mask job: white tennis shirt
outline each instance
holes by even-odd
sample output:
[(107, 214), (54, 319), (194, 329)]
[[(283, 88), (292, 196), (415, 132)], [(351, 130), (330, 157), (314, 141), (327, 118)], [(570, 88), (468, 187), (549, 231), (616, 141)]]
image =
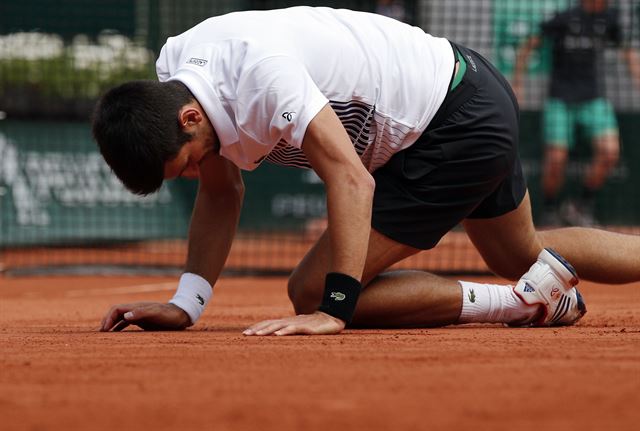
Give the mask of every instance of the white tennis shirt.
[(332, 106), (347, 131), (358, 154), (370, 172), (385, 164), (393, 154), (411, 145), (426, 128), (445, 98), (454, 68), (453, 52), (448, 40), (427, 35), (422, 30), (379, 15), (327, 8), (295, 7), (281, 10), (237, 12), (208, 19), (176, 37), (170, 37), (162, 49), (156, 64), (159, 81), (178, 80), (187, 86), (204, 109), (219, 138), (221, 155), (242, 169), (252, 170), (265, 160), (289, 166), (310, 167), (301, 148), (307, 125), (328, 102)]

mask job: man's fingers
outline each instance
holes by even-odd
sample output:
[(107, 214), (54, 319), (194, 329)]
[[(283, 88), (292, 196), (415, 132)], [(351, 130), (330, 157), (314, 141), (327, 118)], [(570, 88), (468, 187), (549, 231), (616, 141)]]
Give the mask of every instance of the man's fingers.
[(153, 321), (159, 311), (155, 305), (148, 305), (144, 306), (140, 306), (133, 309), (129, 310), (123, 314), (123, 319), (130, 323), (135, 323), (148, 320)]
[(309, 329), (304, 327), (300, 327), (296, 325), (289, 325), (274, 332), (274, 335), (281, 336), (301, 334), (307, 335), (312, 333)]
[(106, 313), (101, 322), (101, 326), (100, 330), (103, 331), (108, 331), (111, 327), (113, 323), (113, 319), (112, 315), (117, 306), (112, 306), (107, 313)]
[(162, 330), (169, 330), (184, 329), (187, 325), (183, 323), (185, 315), (183, 311), (176, 307), (163, 304), (154, 303), (140, 306), (129, 311), (123, 315), (124, 320), (131, 324), (135, 324), (145, 330), (157, 331)]
[(122, 315), (122, 316), (111, 329), (112, 332), (119, 332), (121, 331), (135, 321), (134, 315), (134, 311), (127, 311), (127, 312)]
[(283, 328), (288, 326), (290, 324), (286, 321), (278, 321), (256, 332), (256, 335), (270, 335)]
[(243, 332), (244, 335), (269, 335), (281, 329), (289, 324), (288, 320), (281, 319), (279, 320), (272, 320), (259, 323), (250, 328)]
[[(132, 317), (134, 316), (130, 314), (133, 310), (137, 310), (145, 307), (138, 304), (135, 303), (131, 304), (121, 304), (113, 306), (106, 315), (103, 319), (101, 331), (108, 331), (115, 330), (115, 326), (124, 320), (125, 321), (129, 321), (133, 319), (127, 319), (127, 316)], [(125, 328), (123, 326), (120, 330)]]
[(130, 304), (123, 304), (117, 305), (112, 307), (106, 315), (103, 321), (101, 329), (103, 331), (107, 331), (111, 330), (115, 323), (121, 320), (124, 313), (130, 308)]
[(321, 312), (317, 312), (309, 315), (298, 315), (293, 317), (276, 320), (271, 320), (258, 323), (243, 332), (244, 335), (287, 335), (302, 334), (306, 335), (321, 334), (335, 334), (340, 332), (344, 327), (344, 323), (338, 319)]
[(245, 335), (253, 335), (259, 331), (267, 327), (275, 322), (277, 322), (277, 320), (268, 320), (266, 321), (258, 322), (247, 329), (242, 333)]
[(189, 317), (180, 309), (170, 304), (169, 305), (155, 302), (135, 302), (137, 303), (122, 304), (116, 305), (111, 307), (102, 320), (101, 324), (100, 331), (120, 331), (129, 325), (134, 324), (146, 330), (175, 329), (183, 329), (189, 325), (184, 322)]
[(121, 331), (130, 325), (130, 323), (123, 319), (124, 320), (119, 320), (111, 329), (112, 332), (117, 332)]
[(323, 328), (319, 327), (314, 330), (313, 326), (308, 325), (312, 323), (309, 319), (316, 319), (316, 317), (312, 315), (300, 315), (294, 317), (282, 319), (265, 321), (255, 324), (243, 332), (244, 335), (268, 335), (273, 334), (277, 335), (308, 334), (321, 333)]

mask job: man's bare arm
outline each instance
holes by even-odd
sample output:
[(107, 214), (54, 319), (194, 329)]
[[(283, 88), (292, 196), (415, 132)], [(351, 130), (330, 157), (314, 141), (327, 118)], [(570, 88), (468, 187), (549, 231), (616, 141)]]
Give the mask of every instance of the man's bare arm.
[[(307, 128), (302, 148), (312, 166), (324, 182), (326, 188), (328, 212), (328, 227), (331, 243), (331, 258), (329, 271), (346, 275), (360, 282), (365, 263), (371, 225), (372, 202), (375, 182), (357, 155), (348, 135), (332, 108), (327, 104), (311, 122)], [(345, 326), (346, 321), (326, 313), (318, 311), (312, 314), (260, 322), (247, 329), (243, 334), (250, 335), (334, 334), (340, 332)]]
[[(230, 162), (217, 155), (211, 154), (204, 159), (200, 165), (200, 182), (189, 231), (189, 241), (186, 271), (197, 274), (207, 280), (210, 285), (214, 285), (221, 272), (229, 252), (237, 226), (244, 192), (244, 188), (239, 170)], [(185, 328), (193, 323), (187, 313), (179, 307), (171, 303), (139, 302), (140, 303), (121, 304), (113, 306), (103, 318), (100, 331), (121, 330), (130, 324), (134, 324), (146, 330), (173, 330)]]
[(371, 225), (371, 216), (373, 195), (375, 184), (373, 178), (361, 162), (344, 127), (331, 107), (327, 104), (308, 126), (302, 148), (315, 171), (322, 179), (326, 188), (328, 216), (328, 227), (331, 240), (331, 259), (330, 272), (339, 272), (360, 280), (363, 272)]
[(229, 253), (230, 249), (238, 224), (244, 193), (244, 186), (239, 169), (229, 161), (220, 156), (213, 154), (204, 159), (200, 165), (200, 181), (189, 230), (188, 255), (185, 270), (202, 276), (213, 286), (219, 277)]

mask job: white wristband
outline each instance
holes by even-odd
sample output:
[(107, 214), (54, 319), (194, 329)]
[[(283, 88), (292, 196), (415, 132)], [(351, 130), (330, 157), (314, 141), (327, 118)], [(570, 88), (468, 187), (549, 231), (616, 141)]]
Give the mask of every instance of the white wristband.
[(212, 287), (206, 280), (197, 274), (189, 273), (182, 273), (177, 290), (174, 296), (169, 302), (184, 310), (190, 318), (192, 325), (196, 323), (212, 296)]

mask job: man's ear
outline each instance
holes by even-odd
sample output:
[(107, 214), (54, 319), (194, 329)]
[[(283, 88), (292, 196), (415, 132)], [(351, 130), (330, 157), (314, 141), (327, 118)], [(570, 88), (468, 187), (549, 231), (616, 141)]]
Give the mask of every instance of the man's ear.
[(203, 114), (202, 113), (195, 104), (189, 103), (181, 108), (179, 112), (179, 121), (182, 129), (186, 131), (191, 128), (198, 125), (202, 122), (203, 118)]

